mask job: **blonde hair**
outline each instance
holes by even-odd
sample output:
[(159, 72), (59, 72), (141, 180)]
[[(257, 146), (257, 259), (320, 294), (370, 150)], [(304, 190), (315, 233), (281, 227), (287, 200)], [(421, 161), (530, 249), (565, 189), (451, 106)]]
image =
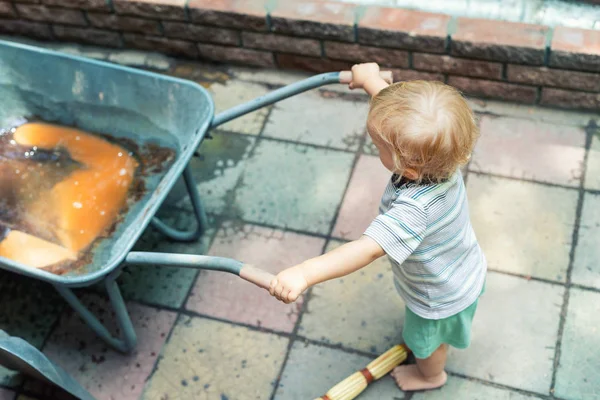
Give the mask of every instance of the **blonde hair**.
[(439, 182), (449, 178), (458, 167), (467, 163), (479, 134), (473, 113), (463, 96), (453, 87), (437, 82), (416, 80), (393, 84), (383, 90), (372, 99), (368, 119), (368, 129), (370, 134), (388, 145), (391, 151), (394, 165), (394, 172), (401, 177), (408, 168), (414, 170), (418, 176), (417, 181), (429, 180)]

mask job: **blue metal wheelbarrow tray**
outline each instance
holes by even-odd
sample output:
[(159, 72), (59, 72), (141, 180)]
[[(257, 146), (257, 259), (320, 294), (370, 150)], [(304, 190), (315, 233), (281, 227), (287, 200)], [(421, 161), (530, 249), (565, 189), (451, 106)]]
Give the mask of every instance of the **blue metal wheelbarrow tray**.
[[(347, 73), (334, 72), (315, 76), (283, 88), (215, 116), (213, 102), (208, 92), (201, 86), (192, 82), (0, 40), (0, 127), (8, 125), (15, 118), (33, 116), (49, 122), (75, 127), (90, 132), (106, 132), (118, 139), (132, 141), (139, 145), (153, 144), (172, 149), (176, 155), (174, 161), (161, 172), (144, 177), (145, 192), (135, 204), (130, 205), (111, 235), (95, 245), (87, 263), (76, 270), (60, 275), (29, 267), (0, 256), (0, 268), (50, 283), (94, 331), (112, 347), (123, 352), (131, 351), (136, 345), (136, 336), (119, 289), (115, 281), (124, 265), (158, 265), (217, 270), (233, 273), (262, 287), (267, 287), (273, 275), (231, 259), (196, 255), (135, 252), (130, 251), (149, 223), (172, 240), (193, 241), (199, 238), (206, 227), (206, 216), (188, 164), (210, 129), (264, 106), (313, 88), (350, 79)], [(180, 175), (184, 178), (197, 220), (196, 229), (186, 232), (173, 229), (154, 216)], [(71, 288), (90, 286), (99, 282), (103, 282), (115, 312), (121, 337), (113, 337), (99, 320), (79, 301)]]

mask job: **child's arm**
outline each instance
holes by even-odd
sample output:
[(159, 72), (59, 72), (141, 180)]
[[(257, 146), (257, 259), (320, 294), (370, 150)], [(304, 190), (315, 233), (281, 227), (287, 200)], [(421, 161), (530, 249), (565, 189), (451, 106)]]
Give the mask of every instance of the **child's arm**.
[(362, 88), (372, 97), (376, 96), (380, 91), (389, 86), (389, 83), (380, 77), (380, 69), (377, 63), (366, 63), (364, 64), (357, 64), (352, 67), (352, 81), (349, 85), (350, 89)]
[(274, 296), (285, 303), (293, 302), (308, 288), (318, 283), (347, 275), (369, 264), (384, 255), (384, 251), (379, 244), (369, 237), (363, 235), (361, 238), (343, 245), (323, 255), (309, 260), (281, 272), (272, 280), (269, 291)]

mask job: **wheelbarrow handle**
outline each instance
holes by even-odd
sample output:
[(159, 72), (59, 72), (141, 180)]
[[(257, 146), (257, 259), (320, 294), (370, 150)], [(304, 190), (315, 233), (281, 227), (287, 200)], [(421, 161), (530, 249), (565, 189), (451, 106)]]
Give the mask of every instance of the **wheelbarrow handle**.
[[(341, 71), (339, 75), (339, 79), (340, 83), (344, 84), (348, 84), (352, 82), (353, 77), (352, 75), (352, 71)], [(389, 84), (393, 84), (393, 76), (392, 71), (380, 71), (380, 77)]]
[[(245, 103), (239, 105), (218, 114), (214, 117), (211, 123), (211, 128), (215, 128), (229, 121), (258, 109), (306, 91), (330, 84), (350, 83), (351, 79), (351, 71), (344, 71), (340, 72), (332, 72), (316, 75), (283, 87)], [(382, 71), (381, 75), (383, 79), (392, 84), (392, 75), (391, 71)]]
[(265, 289), (269, 288), (271, 282), (275, 275), (251, 265), (229, 258), (200, 255), (178, 254), (151, 252), (130, 252), (126, 258), (125, 262), (130, 265), (151, 266), (181, 267), (185, 268), (228, 272), (239, 276), (245, 280)]
[(240, 271), (239, 276), (245, 280), (254, 284), (257, 286), (268, 290), (270, 286), (271, 281), (275, 278), (275, 275), (271, 273), (261, 269), (249, 264), (244, 264)]

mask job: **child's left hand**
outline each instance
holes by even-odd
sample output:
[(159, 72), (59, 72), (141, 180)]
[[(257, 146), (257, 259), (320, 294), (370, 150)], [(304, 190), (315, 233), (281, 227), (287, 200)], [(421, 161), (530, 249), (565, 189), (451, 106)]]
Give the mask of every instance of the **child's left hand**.
[(301, 294), (308, 288), (308, 283), (301, 268), (298, 266), (289, 268), (279, 273), (271, 282), (269, 290), (270, 294), (286, 304), (296, 301)]

